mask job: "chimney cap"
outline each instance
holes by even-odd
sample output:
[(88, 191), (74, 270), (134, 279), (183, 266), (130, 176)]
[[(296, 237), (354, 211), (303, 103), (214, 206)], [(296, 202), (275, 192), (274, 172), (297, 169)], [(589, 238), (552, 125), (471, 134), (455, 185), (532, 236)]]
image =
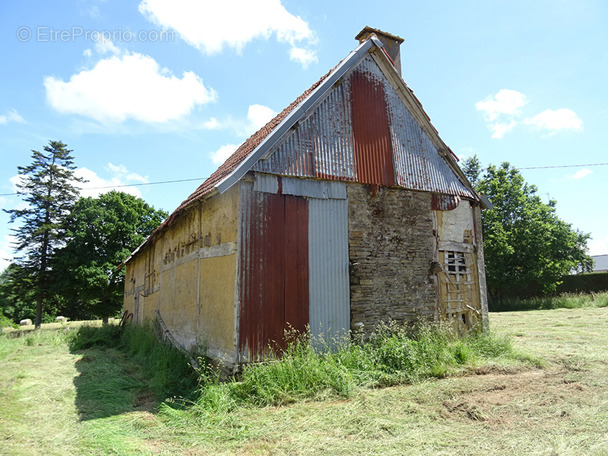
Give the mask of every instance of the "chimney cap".
[(404, 39), (400, 37), (378, 29), (367, 26), (366, 26), (354, 37), (361, 42), (369, 38), (372, 33), (383, 36), (395, 41), (399, 44), (403, 43)]

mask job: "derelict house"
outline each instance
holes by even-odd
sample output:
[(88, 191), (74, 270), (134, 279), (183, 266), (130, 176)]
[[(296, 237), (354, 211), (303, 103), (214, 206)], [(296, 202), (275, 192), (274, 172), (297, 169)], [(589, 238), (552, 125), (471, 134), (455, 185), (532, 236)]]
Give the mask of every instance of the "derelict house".
[(272, 343), (281, 343), (286, 328), (306, 329), (329, 340), (353, 327), (369, 333), (381, 321), (413, 322), (420, 319), (447, 320), (460, 330), (488, 322), (480, 215), (482, 204), (456, 162), (456, 158), (439, 137), (421, 105), (400, 76), (399, 38), (367, 27), (358, 36), (360, 46), (235, 151), (126, 261), (125, 310), (133, 313), (136, 323), (159, 315), (175, 339), (185, 347), (201, 350), (230, 366), (260, 358)]

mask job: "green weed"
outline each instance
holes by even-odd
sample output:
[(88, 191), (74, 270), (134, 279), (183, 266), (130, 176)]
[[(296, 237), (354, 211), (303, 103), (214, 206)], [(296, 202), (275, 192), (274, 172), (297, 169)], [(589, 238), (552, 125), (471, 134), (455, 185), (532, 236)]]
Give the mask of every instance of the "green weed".
[(513, 349), (508, 338), (486, 332), (459, 338), (441, 327), (423, 326), (414, 331), (410, 328), (388, 323), (379, 327), (370, 337), (353, 341), (345, 340), (332, 344), (337, 348), (333, 350), (317, 348), (326, 346), (322, 342), (311, 340), (308, 333), (294, 339), (273, 359), (261, 363), (245, 365), (240, 375), (228, 382), (220, 383), (218, 375), (208, 370), (201, 374), (199, 396), (189, 411), (197, 416), (230, 412), (240, 406), (257, 406), (280, 405), (311, 399), (323, 399), (328, 397), (347, 398), (364, 388), (375, 388), (416, 382), (428, 378), (440, 378), (467, 366), (472, 366), (483, 360), (503, 358), (513, 360), (530, 361)]

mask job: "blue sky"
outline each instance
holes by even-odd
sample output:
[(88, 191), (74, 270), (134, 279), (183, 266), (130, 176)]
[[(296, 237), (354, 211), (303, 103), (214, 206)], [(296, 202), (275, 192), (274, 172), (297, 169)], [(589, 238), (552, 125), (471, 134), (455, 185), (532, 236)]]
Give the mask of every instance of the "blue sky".
[[(245, 139), (348, 54), (357, 44), (354, 37), (366, 24), (406, 38), (401, 48), (403, 77), (417, 95), (443, 140), (462, 158), (476, 153), (484, 165), (506, 161), (519, 168), (608, 163), (604, 136), (608, 122), (608, 3), (602, 0), (486, 0), (470, 1), (344, 2), (277, 0), (234, 1), (152, 0), (27, 0), (0, 3), (0, 51), (4, 61), (0, 75), (0, 208), (12, 209), (23, 204), (13, 194), (17, 166), (29, 164), (32, 149), (40, 150), (51, 140), (61, 140), (72, 148), (79, 174), (89, 180), (82, 194), (90, 196), (118, 185), (151, 183), (185, 179), (202, 179), (179, 183), (123, 187), (158, 208), (172, 211)], [(580, 230), (591, 233), (590, 253), (608, 254), (608, 216), (606, 212), (608, 165), (521, 170), (527, 181), (537, 186), (543, 199), (555, 198), (559, 216)], [(0, 213), (0, 270), (8, 264), (12, 255), (7, 213)]]

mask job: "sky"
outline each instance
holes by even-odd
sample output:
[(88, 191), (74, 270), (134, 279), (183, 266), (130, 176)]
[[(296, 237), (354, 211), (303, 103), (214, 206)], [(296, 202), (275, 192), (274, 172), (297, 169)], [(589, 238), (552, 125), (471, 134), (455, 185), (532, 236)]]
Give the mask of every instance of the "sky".
[[(403, 77), (422, 104), (445, 143), (461, 158), (477, 155), (483, 166), (507, 161), (518, 168), (545, 201), (556, 199), (558, 216), (577, 229), (590, 234), (589, 253), (608, 254), (608, 175), (606, 139), (608, 116), (608, 2), (601, 0), (427, 0), (361, 2), (273, 0), (213, 1), (193, 0), (25, 0), (0, 3), (0, 53), (4, 62), (0, 71), (0, 209), (23, 208), (23, 201), (16, 195), (17, 167), (30, 164), (32, 149), (41, 151), (50, 140), (61, 140), (72, 150), (78, 175), (88, 180), (80, 194), (91, 197), (114, 188), (137, 195), (156, 208), (172, 212), (243, 141), (357, 47), (354, 37), (366, 24), (405, 38), (401, 51)], [(7, 266), (13, 256), (9, 215), (0, 211), (0, 270)]]

